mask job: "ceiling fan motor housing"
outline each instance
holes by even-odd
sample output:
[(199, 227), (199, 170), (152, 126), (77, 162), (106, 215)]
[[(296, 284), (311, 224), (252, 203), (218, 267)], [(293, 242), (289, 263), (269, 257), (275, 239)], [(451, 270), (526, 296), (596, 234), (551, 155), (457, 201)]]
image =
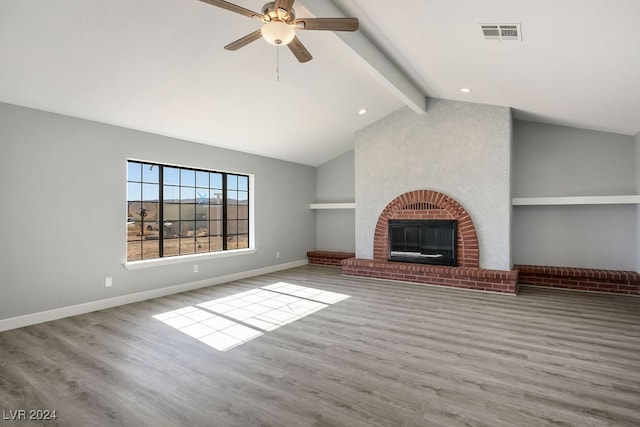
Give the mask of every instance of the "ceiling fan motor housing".
[(276, 7), (276, 2), (268, 2), (263, 6), (262, 10), (263, 18), (269, 22), (273, 20), (279, 20), (284, 22), (288, 24), (292, 22), (295, 18), (295, 12), (293, 8), (288, 11), (283, 9), (277, 10)]

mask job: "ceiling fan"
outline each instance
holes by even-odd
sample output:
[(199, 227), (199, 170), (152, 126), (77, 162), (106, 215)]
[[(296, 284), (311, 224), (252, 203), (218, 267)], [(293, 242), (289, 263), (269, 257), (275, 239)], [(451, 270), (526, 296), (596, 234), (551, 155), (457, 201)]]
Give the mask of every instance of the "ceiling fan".
[(234, 51), (262, 37), (271, 44), (276, 46), (287, 45), (295, 57), (302, 63), (312, 59), (311, 55), (295, 34), (297, 30), (356, 31), (359, 26), (358, 18), (300, 18), (296, 19), (295, 12), (292, 6), (295, 0), (278, 0), (266, 3), (263, 7), (261, 13), (256, 12), (223, 0), (200, 0), (206, 3), (246, 16), (257, 20), (263, 23), (261, 28), (225, 46), (226, 50)]

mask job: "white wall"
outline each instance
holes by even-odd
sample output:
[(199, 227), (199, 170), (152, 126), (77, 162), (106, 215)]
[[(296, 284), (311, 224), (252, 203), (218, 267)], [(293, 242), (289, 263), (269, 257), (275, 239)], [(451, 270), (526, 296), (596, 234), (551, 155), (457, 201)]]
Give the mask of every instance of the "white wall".
[[(0, 197), (2, 204), (0, 259), (0, 320), (33, 313), (233, 274), (306, 259), (306, 251), (315, 249), (315, 217), (308, 207), (315, 197), (315, 168), (242, 153), (0, 103)], [(193, 274), (192, 263), (171, 265), (132, 271), (124, 269), (126, 228), (126, 158), (137, 159), (255, 175), (255, 222), (256, 254), (221, 259), (199, 260), (199, 273)], [(113, 288), (104, 288), (105, 276), (113, 276)]]
[(418, 115), (405, 107), (357, 133), (355, 144), (356, 236), (356, 257), (372, 259), (374, 228), (383, 208), (396, 197), (406, 192), (421, 189), (435, 190), (449, 195), (459, 202), (469, 213), (475, 225), (480, 247), (480, 268), (506, 270), (511, 269), (511, 194), (510, 185), (512, 128), (510, 108), (434, 99), (428, 99), (426, 115)]
[[(514, 121), (513, 179), (513, 197), (629, 195), (636, 194), (636, 159), (634, 138), (623, 135), (544, 124)], [(515, 264), (524, 264), (631, 270), (637, 269), (637, 232), (636, 207), (629, 205), (587, 205), (583, 206), (517, 206), (513, 213), (513, 260)]]
[[(316, 201), (320, 203), (345, 202), (351, 203), (355, 200), (354, 165), (354, 151), (350, 150), (318, 167), (316, 171)], [(316, 225), (317, 249), (334, 251), (355, 252), (355, 213), (353, 209), (337, 209), (333, 210), (316, 210)]]

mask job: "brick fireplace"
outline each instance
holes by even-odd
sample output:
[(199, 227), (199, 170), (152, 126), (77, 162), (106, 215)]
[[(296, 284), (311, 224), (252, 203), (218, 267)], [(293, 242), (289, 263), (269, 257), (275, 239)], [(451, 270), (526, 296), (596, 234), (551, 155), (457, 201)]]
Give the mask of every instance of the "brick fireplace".
[[(517, 279), (524, 285), (640, 295), (640, 273), (563, 267), (535, 266), (513, 266), (512, 251), (513, 208), (512, 199), (514, 129), (511, 110), (507, 108), (429, 98), (427, 102), (427, 114), (417, 115), (408, 108), (402, 109), (357, 132), (354, 151), (355, 171), (355, 257), (341, 261), (343, 274), (507, 293), (515, 293)], [(387, 240), (389, 219), (405, 217), (457, 219), (459, 228), (456, 238), (457, 263), (456, 267), (389, 261)], [(447, 195), (431, 190), (444, 189)], [(431, 189), (421, 189), (427, 182)]]
[(388, 248), (388, 221), (394, 219), (414, 219), (425, 220), (429, 219), (456, 220), (458, 227), (456, 246), (459, 267), (479, 267), (479, 256), (478, 241), (473, 223), (468, 213), (458, 202), (443, 193), (427, 190), (418, 190), (403, 194), (397, 197), (387, 205), (379, 217), (375, 228), (373, 248), (374, 260), (385, 260), (389, 259)]
[[(383, 209), (376, 224), (373, 242), (373, 260), (353, 258), (342, 261), (342, 271), (344, 275), (371, 277), (478, 290), (515, 294), (518, 273), (515, 269), (510, 271), (479, 269), (479, 250), (478, 239), (472, 219), (462, 205), (448, 195), (430, 190), (417, 190), (405, 193), (395, 198)], [(430, 219), (447, 220), (456, 220), (458, 229), (456, 238), (457, 266), (442, 266), (389, 261), (388, 228), (389, 220), (426, 220)]]

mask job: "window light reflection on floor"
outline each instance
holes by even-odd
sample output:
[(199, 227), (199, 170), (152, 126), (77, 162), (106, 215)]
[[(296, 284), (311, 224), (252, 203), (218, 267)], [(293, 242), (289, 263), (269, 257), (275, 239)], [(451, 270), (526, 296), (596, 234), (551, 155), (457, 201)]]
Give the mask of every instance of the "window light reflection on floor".
[(189, 306), (181, 309), (157, 315), (153, 317), (206, 344), (220, 351), (225, 351), (263, 334), (252, 328), (247, 327), (222, 317), (195, 307)]
[(271, 331), (350, 297), (348, 295), (281, 282), (273, 284), (198, 304), (197, 307), (190, 306), (153, 316), (156, 319), (220, 351), (226, 351), (263, 334), (260, 330)]

